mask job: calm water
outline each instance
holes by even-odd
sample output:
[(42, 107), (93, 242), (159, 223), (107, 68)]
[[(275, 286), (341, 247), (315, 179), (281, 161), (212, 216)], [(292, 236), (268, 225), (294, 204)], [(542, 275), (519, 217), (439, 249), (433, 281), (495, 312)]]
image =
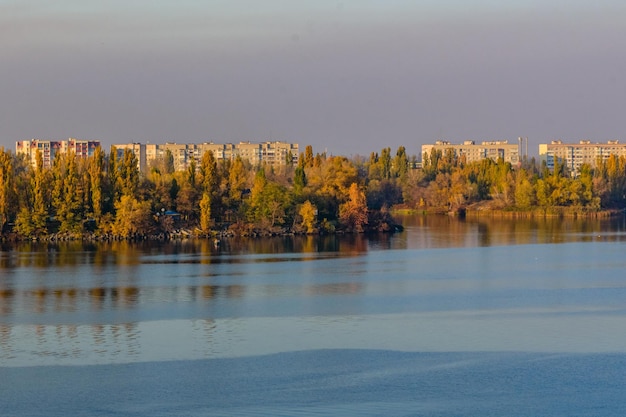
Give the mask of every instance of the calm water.
[(405, 232), (391, 236), (306, 237), (223, 241), (219, 248), (206, 241), (139, 244), (116, 243), (4, 246), (0, 255), (0, 415), (94, 415), (98, 416), (265, 415), (404, 415), (431, 416), (626, 415), (626, 248), (625, 220), (563, 221), (458, 220), (446, 217), (414, 217), (404, 219)]

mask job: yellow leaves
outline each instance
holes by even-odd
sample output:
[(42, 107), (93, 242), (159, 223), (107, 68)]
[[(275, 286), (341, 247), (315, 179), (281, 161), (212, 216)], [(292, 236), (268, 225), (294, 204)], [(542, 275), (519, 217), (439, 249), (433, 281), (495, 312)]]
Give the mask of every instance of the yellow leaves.
[(305, 230), (306, 233), (313, 233), (316, 231), (317, 215), (317, 208), (307, 199), (301, 206), (298, 213), (302, 219), (301, 225)]
[(347, 202), (340, 205), (339, 212), (339, 216), (340, 222), (350, 229), (359, 232), (364, 231), (364, 227), (368, 222), (368, 216), (366, 202), (366, 198), (364, 192), (360, 189), (356, 183), (351, 183), (348, 194), (349, 198)]

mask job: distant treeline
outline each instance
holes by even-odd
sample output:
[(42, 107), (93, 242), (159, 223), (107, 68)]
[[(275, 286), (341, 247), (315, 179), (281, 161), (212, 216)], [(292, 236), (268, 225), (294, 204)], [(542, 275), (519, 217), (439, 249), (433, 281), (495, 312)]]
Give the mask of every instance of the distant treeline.
[(57, 154), (51, 168), (45, 168), (40, 153), (34, 167), (22, 157), (0, 148), (0, 229), (4, 237), (35, 238), (53, 235), (73, 237), (89, 235), (116, 238), (141, 238), (151, 236), (166, 236), (181, 230), (197, 235), (207, 236), (216, 232), (241, 235), (386, 231), (395, 229), (388, 210), (394, 206), (429, 212), (454, 211), (478, 206), (493, 209), (550, 214), (563, 212), (592, 213), (607, 209), (622, 209), (626, 202), (626, 159), (612, 156), (594, 169), (586, 165), (575, 177), (559, 162), (552, 172), (530, 160), (515, 168), (509, 163), (487, 159), (469, 164), (451, 152), (435, 152), (425, 156), (422, 169), (415, 169), (415, 157), (408, 158), (404, 147), (399, 147), (394, 155), (389, 147), (372, 153), (368, 159), (314, 154), (311, 146), (307, 146), (297, 165), (253, 166), (242, 158), (217, 162), (211, 152), (206, 152), (199, 163), (192, 162), (186, 171), (175, 171), (171, 153), (155, 162), (146, 173), (140, 173), (135, 155), (129, 149), (119, 158), (114, 150), (108, 156), (99, 147), (93, 156), (86, 159), (78, 158), (72, 153)]

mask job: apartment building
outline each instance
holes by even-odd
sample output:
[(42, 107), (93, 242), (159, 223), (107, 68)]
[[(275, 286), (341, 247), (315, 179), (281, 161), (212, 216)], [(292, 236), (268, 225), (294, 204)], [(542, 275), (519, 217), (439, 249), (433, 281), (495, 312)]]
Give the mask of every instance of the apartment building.
[(587, 164), (594, 168), (600, 160), (605, 160), (612, 154), (618, 156), (626, 156), (626, 144), (620, 144), (618, 140), (610, 140), (605, 143), (593, 143), (589, 140), (582, 140), (577, 143), (564, 143), (560, 140), (555, 140), (548, 144), (539, 144), (539, 153), (540, 161), (545, 162), (548, 169), (553, 169), (555, 161), (559, 161), (565, 165), (572, 174), (578, 172), (583, 164)]
[(60, 141), (34, 139), (18, 141), (16, 143), (16, 155), (26, 155), (27, 160), (30, 161), (31, 166), (36, 166), (36, 156), (38, 151), (41, 152), (44, 168), (50, 168), (57, 153), (63, 153), (74, 152), (78, 158), (86, 158), (93, 155), (96, 148), (100, 146), (100, 141), (88, 140), (83, 140), (72, 138)]
[(433, 144), (422, 145), (422, 161), (426, 154), (431, 155), (434, 150), (440, 151), (444, 153), (448, 150), (452, 150), (455, 156), (460, 158), (464, 157), (467, 162), (471, 162), (478, 161), (489, 158), (495, 161), (501, 159), (514, 165), (521, 162), (520, 156), (521, 152), (520, 148), (520, 144), (509, 144), (507, 140), (489, 141), (484, 141), (479, 144), (472, 140), (468, 140), (460, 144), (453, 144), (447, 141), (437, 141)]
[(153, 162), (163, 158), (170, 152), (173, 159), (174, 169), (178, 171), (187, 169), (194, 159), (199, 166), (203, 155), (207, 151), (211, 151), (217, 161), (234, 159), (238, 156), (249, 161), (253, 165), (264, 163), (275, 165), (287, 165), (287, 158), (291, 157), (293, 164), (297, 163), (299, 155), (299, 148), (297, 144), (282, 142), (262, 142), (258, 143), (248, 142), (218, 144), (210, 142), (195, 144), (166, 143), (162, 144), (146, 144), (134, 143), (113, 145), (117, 150), (118, 156), (122, 156), (125, 149), (133, 150), (138, 159), (139, 169), (144, 172), (149, 169)]
[(148, 162), (146, 158), (146, 145), (141, 143), (128, 143), (126, 144), (115, 144), (111, 146), (111, 154), (114, 148), (115, 150), (117, 159), (119, 160), (123, 157), (125, 150), (129, 150), (133, 152), (137, 159), (137, 164), (140, 171), (146, 170), (148, 166)]

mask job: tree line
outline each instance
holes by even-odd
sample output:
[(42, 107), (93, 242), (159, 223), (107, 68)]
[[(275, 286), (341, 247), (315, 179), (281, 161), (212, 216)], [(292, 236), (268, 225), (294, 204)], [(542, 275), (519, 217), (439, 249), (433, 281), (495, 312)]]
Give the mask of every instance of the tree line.
[(547, 213), (568, 211), (580, 213), (624, 208), (626, 201), (626, 158), (613, 156), (599, 161), (596, 167), (585, 166), (573, 176), (559, 160), (552, 171), (527, 160), (515, 167), (505, 161), (488, 159), (468, 163), (451, 150), (424, 155), (421, 169), (416, 169), (417, 157), (408, 155), (402, 146), (393, 154), (390, 148), (371, 153), (369, 158), (314, 154), (311, 146), (307, 146), (297, 165), (253, 165), (241, 158), (217, 161), (212, 152), (206, 152), (198, 163), (192, 160), (186, 171), (175, 171), (171, 152), (155, 161), (145, 173), (139, 172), (136, 155), (128, 149), (119, 156), (114, 148), (108, 156), (100, 147), (90, 158), (79, 158), (72, 153), (57, 153), (50, 169), (44, 167), (42, 155), (38, 152), (34, 166), (22, 156), (0, 148), (0, 229), (4, 236), (12, 233), (22, 238), (34, 238), (56, 233), (71, 235), (88, 232), (125, 238), (165, 234), (184, 228), (200, 235), (226, 230), (235, 234), (361, 232), (371, 230), (387, 231), (394, 227), (388, 210), (395, 206), (432, 212), (453, 211), (483, 204), (492, 209)]
[(604, 211), (623, 210), (626, 206), (626, 158), (611, 155), (606, 159), (599, 158), (594, 168), (585, 164), (576, 172), (569, 171), (562, 160), (555, 160), (553, 169), (548, 169), (544, 161), (538, 165), (534, 159), (524, 159), (517, 167), (502, 160), (485, 159), (467, 163), (462, 155), (457, 157), (452, 149), (445, 151), (433, 150), (431, 154), (426, 154), (422, 160), (423, 167), (411, 181), (401, 182), (403, 204), (434, 211), (485, 208), (537, 214), (583, 214)]
[(360, 232), (370, 230), (388, 230), (393, 226), (387, 212), (367, 208), (364, 188), (365, 180), (354, 163), (342, 156), (315, 155), (308, 145), (297, 166), (290, 162), (280, 166), (262, 165), (254, 166), (239, 156), (232, 160), (216, 160), (212, 152), (206, 152), (198, 162), (192, 160), (185, 171), (175, 171), (171, 152), (156, 161), (144, 172), (139, 172), (136, 155), (128, 149), (119, 156), (114, 148), (108, 156), (100, 147), (89, 158), (78, 158), (74, 153), (57, 153), (50, 169), (45, 167), (41, 153), (37, 153), (34, 167), (22, 156), (0, 149), (0, 229), (5, 237), (11, 233), (21, 238), (34, 238), (61, 234), (71, 236), (90, 232), (98, 235), (125, 238), (155, 236), (183, 229), (201, 236), (224, 230), (238, 234), (348, 232)]

